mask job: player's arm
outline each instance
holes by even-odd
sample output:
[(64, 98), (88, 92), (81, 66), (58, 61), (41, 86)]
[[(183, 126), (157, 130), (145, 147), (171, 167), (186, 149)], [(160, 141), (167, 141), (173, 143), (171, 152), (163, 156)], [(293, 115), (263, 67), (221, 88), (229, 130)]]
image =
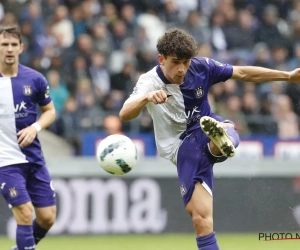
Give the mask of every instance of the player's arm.
[(46, 128), (55, 121), (56, 116), (55, 109), (53, 102), (50, 96), (50, 91), (49, 86), (46, 79), (41, 75), (36, 78), (36, 85), (37, 91), (36, 93), (37, 103), (40, 107), (42, 111), (40, 118), (35, 122), (29, 126), (21, 130), (17, 133), (19, 146), (23, 148), (31, 144), (36, 137), (38, 132), (43, 129)]
[(43, 129), (46, 128), (54, 122), (56, 117), (56, 114), (54, 106), (53, 101), (52, 101), (46, 105), (42, 106), (41, 107), (42, 113), (40, 117), (36, 122), (29, 126), (21, 130), (17, 133), (18, 138), (18, 142), (21, 148), (25, 147), (31, 144), (36, 137), (38, 132)]
[(254, 82), (256, 83), (274, 81), (286, 81), (296, 83), (300, 83), (300, 70), (299, 68), (289, 72), (287, 71), (283, 71), (275, 70), (267, 68), (251, 66), (233, 66), (233, 73), (231, 78), (234, 79), (243, 81), (248, 82)]
[(149, 101), (148, 100), (147, 95), (145, 95), (140, 97), (134, 98), (129, 98), (124, 104), (122, 108), (119, 113), (119, 116), (122, 121), (129, 121), (137, 117), (138, 117), (142, 110)]
[(137, 117), (138, 117), (142, 110), (149, 102), (153, 102), (155, 104), (161, 104), (167, 102), (167, 97), (166, 93), (162, 90), (156, 90), (158, 91), (153, 91), (136, 97), (132, 97), (128, 98), (126, 102), (124, 104), (119, 114), (120, 119), (123, 121), (129, 121)]
[[(38, 126), (41, 127), (36, 130), (39, 130), (44, 129), (51, 125), (55, 120), (56, 118), (56, 113), (55, 108), (52, 100), (49, 104), (42, 106), (40, 106), (41, 110), (42, 110), (42, 114), (41, 115), (35, 124), (38, 124)], [(33, 127), (34, 125), (34, 124), (32, 125)]]

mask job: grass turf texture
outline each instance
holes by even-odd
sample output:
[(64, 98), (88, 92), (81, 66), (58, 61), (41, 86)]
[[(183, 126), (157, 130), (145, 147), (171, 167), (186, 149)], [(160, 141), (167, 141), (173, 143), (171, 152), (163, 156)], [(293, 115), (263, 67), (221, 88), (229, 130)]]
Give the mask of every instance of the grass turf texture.
[[(100, 235), (94, 236), (70, 236), (48, 237), (45, 239), (38, 245), (37, 250), (87, 250), (166, 250), (181, 250), (185, 249), (190, 250), (197, 250), (195, 239), (194, 235), (188, 234), (167, 234), (163, 235), (137, 235), (115, 236), (104, 236)], [(217, 234), (219, 245), (221, 250), (279, 250), (286, 249), (293, 250), (300, 249), (300, 240), (286, 241), (277, 241), (267, 242), (258, 240), (258, 234)], [(14, 242), (3, 237), (0, 237), (0, 250), (8, 250), (14, 243)]]

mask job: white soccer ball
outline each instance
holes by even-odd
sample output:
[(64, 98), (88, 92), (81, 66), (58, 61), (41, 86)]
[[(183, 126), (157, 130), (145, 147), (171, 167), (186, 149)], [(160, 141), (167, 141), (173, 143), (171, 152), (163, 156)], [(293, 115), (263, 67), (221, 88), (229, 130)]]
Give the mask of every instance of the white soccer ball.
[(131, 171), (135, 166), (137, 162), (137, 150), (135, 145), (131, 139), (127, 136), (118, 134), (107, 136), (107, 137), (100, 142), (97, 148), (96, 157), (99, 164), (105, 171), (111, 174), (116, 175), (123, 175)]

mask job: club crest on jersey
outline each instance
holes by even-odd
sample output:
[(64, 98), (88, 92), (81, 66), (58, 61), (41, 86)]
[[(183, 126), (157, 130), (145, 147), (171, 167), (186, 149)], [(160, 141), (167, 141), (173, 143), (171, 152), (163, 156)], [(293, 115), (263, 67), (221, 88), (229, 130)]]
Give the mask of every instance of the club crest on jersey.
[(25, 96), (30, 96), (32, 94), (32, 90), (30, 85), (24, 85), (23, 88), (23, 92)]
[(202, 90), (202, 86), (200, 86), (196, 88), (195, 91), (196, 98), (200, 98), (203, 97), (204, 93), (203, 88)]
[(11, 198), (14, 198), (18, 196), (18, 193), (15, 187), (11, 187), (13, 188), (9, 188), (9, 194)]
[(184, 185), (180, 185), (180, 191), (182, 198), (186, 193), (187, 191)]

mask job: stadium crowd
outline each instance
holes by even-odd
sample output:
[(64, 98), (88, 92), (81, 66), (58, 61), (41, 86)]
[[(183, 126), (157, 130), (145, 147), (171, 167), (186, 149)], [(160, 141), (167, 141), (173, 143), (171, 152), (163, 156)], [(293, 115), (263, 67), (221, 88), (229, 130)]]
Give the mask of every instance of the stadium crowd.
[[(300, 66), (300, 0), (295, 0), (110, 0), (0, 0), (0, 25), (19, 23), (22, 32), (25, 49), (21, 57), (21, 63), (29, 66), (43, 73), (49, 82), (51, 94), (58, 114), (56, 122), (49, 130), (65, 138), (80, 149), (80, 134), (87, 131), (104, 131), (109, 134), (117, 131), (141, 133), (153, 132), (152, 122), (146, 110), (134, 121), (122, 124), (117, 116), (124, 101), (130, 94), (139, 76), (157, 64), (156, 40), (168, 27), (181, 27), (193, 34), (199, 44), (199, 56), (209, 57), (224, 63), (260, 66), (283, 70), (291, 70)], [(271, 82), (258, 84), (229, 80), (214, 86), (209, 94), (210, 101), (215, 112), (235, 122), (240, 135), (258, 134), (263, 135), (272, 135), (290, 139), (299, 137), (300, 97), (300, 85), (283, 82)]]

